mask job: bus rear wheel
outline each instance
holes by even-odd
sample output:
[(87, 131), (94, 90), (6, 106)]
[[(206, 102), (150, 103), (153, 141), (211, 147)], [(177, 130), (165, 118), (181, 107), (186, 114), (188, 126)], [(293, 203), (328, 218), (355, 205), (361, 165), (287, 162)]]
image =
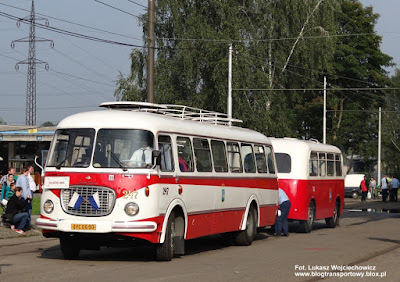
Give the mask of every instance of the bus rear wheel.
[(168, 219), (166, 231), (165, 238), (164, 242), (156, 245), (155, 255), (155, 259), (158, 261), (171, 261), (174, 255), (174, 247), (175, 225), (175, 214), (171, 213)]
[(334, 212), (333, 217), (327, 218), (325, 219), (326, 223), (329, 228), (334, 228), (338, 225), (339, 219), (339, 215), (340, 205), (338, 201), (336, 201), (334, 209)]
[(312, 232), (312, 228), (315, 216), (315, 206), (313, 202), (311, 202), (308, 209), (308, 216), (307, 220), (301, 221), (300, 222), (300, 228), (301, 232), (308, 233)]
[(246, 226), (245, 230), (238, 232), (235, 239), (236, 244), (242, 246), (247, 246), (251, 245), (254, 239), (256, 233), (257, 223), (257, 213), (254, 207), (250, 207), (250, 209), (247, 216)]

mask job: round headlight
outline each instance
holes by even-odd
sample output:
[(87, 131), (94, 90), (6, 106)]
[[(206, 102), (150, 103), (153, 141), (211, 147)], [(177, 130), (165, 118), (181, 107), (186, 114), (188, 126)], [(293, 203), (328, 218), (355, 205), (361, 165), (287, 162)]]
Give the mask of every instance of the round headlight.
[(54, 205), (52, 201), (51, 200), (47, 200), (44, 204), (43, 206), (43, 210), (48, 214), (52, 213), (53, 209), (54, 209)]
[(139, 206), (135, 203), (131, 202), (127, 204), (126, 203), (125, 210), (126, 214), (130, 216), (134, 216), (134, 215), (138, 214), (139, 210)]

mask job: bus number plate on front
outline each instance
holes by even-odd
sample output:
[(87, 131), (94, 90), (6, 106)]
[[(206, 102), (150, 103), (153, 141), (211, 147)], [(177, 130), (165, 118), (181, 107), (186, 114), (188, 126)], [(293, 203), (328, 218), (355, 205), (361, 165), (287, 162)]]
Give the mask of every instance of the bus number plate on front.
[(71, 224), (71, 229), (74, 230), (96, 230), (96, 224)]

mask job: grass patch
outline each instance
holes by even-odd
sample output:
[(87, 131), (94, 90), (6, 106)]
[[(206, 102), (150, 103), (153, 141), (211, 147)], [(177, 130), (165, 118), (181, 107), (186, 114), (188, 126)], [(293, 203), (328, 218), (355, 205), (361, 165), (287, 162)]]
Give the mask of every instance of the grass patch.
[(40, 215), (40, 197), (34, 197), (32, 203), (32, 215)]

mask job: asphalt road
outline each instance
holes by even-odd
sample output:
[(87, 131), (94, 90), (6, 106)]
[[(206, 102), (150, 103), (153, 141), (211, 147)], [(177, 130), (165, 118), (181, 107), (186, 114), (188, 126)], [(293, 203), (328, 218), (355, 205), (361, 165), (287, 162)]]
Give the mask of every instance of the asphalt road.
[[(45, 238), (41, 236), (25, 236), (0, 240), (0, 281), (90, 281), (94, 280), (109, 281), (270, 281), (320, 281), (322, 275), (328, 276), (323, 281), (360, 281), (359, 277), (349, 276), (364, 275), (362, 281), (400, 281), (400, 268), (398, 267), (400, 254), (400, 213), (395, 211), (400, 208), (400, 203), (381, 203), (373, 200), (362, 205), (358, 200), (346, 199), (345, 212), (340, 220), (340, 226), (334, 229), (326, 228), (323, 221), (317, 221), (311, 234), (296, 233), (297, 223), (292, 223), (290, 227), (291, 233), (289, 237), (273, 237), (268, 230), (259, 234), (250, 247), (224, 246), (219, 235), (187, 241), (186, 246), (186, 255), (168, 262), (156, 262), (152, 260), (151, 249), (142, 247), (134, 248), (110, 249), (104, 248), (100, 251), (82, 251), (79, 260), (63, 261), (58, 240)], [(343, 271), (333, 270), (339, 267), (347, 268)], [(374, 276), (366, 278), (366, 275), (382, 275), (382, 278)], [(341, 275), (345, 278), (329, 277), (333, 275)], [(300, 272), (309, 277), (298, 277)]]

